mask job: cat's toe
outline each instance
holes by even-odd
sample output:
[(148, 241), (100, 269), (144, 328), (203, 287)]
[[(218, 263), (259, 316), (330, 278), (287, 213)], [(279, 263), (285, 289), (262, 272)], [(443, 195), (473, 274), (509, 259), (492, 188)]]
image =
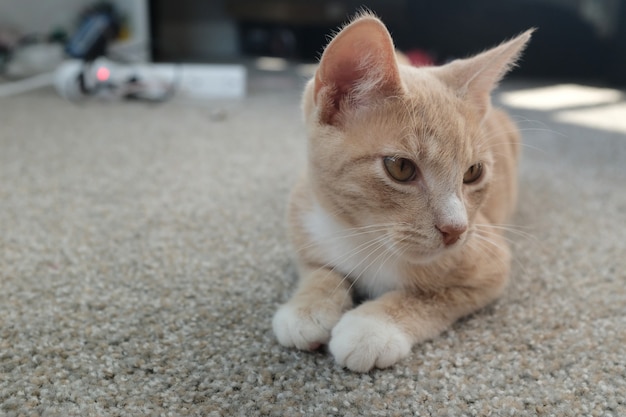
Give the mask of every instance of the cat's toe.
[(322, 345), (328, 343), (332, 327), (338, 320), (340, 316), (334, 317), (332, 313), (320, 311), (313, 311), (309, 308), (298, 307), (288, 303), (280, 307), (274, 316), (272, 323), (274, 332), (280, 344), (287, 347), (294, 347), (301, 350), (316, 350)]
[(337, 363), (354, 371), (361, 372), (366, 372), (375, 367), (384, 368), (391, 366), (401, 359), (409, 355), (412, 345), (410, 337), (393, 323), (387, 319), (361, 315), (356, 310), (346, 314), (333, 329), (329, 347)]

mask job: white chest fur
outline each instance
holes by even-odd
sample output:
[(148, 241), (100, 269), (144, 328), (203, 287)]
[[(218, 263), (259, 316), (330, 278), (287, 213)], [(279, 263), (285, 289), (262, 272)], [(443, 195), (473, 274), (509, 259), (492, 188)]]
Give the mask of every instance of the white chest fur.
[(304, 214), (304, 225), (312, 241), (311, 243), (324, 264), (330, 269), (337, 271), (352, 281), (355, 288), (359, 293), (375, 298), (388, 291), (401, 288), (403, 280), (398, 265), (398, 260), (390, 246), (382, 227), (371, 226), (360, 228), (350, 228), (343, 225), (330, 216), (323, 208), (316, 203), (312, 209)]

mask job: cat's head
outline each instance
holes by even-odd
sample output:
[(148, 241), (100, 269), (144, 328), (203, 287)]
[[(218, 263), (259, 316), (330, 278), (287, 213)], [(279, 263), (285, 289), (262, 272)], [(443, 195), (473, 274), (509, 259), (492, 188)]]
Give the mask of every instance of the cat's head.
[(303, 107), (309, 135), (309, 176), (316, 198), (326, 210), (349, 227), (369, 227), (380, 225), (392, 249), (405, 252), (411, 259), (425, 262), (448, 250), (462, 245), (472, 227), (477, 211), (484, 202), (493, 178), (494, 150), (484, 136), (481, 126), (490, 110), (490, 93), (501, 78), (514, 63), (530, 36), (529, 31), (508, 42), (469, 59), (457, 60), (441, 67), (415, 68), (398, 64), (390, 35), (381, 21), (370, 15), (362, 15), (339, 32), (325, 49), (315, 76), (306, 86)]

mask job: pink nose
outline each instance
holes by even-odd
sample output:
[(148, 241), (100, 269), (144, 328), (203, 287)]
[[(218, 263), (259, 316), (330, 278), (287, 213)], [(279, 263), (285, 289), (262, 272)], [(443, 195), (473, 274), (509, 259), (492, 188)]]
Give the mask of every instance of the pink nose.
[(440, 232), (442, 236), (444, 244), (447, 246), (454, 244), (467, 229), (467, 225), (445, 225), (441, 226), (437, 226), (437, 228)]

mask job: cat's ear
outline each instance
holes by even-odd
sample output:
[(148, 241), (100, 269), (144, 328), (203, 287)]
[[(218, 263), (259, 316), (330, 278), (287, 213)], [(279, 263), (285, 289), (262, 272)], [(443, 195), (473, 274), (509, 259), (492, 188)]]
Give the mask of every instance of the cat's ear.
[(515, 64), (529, 40), (534, 29), (530, 29), (516, 37), (495, 47), (470, 58), (456, 60), (438, 69), (440, 79), (455, 89), (461, 97), (469, 101), (478, 111), (480, 115), (484, 115), (490, 107), (490, 94), (502, 78)]
[(382, 22), (372, 15), (366, 14), (359, 17), (340, 31), (328, 45), (324, 51), (314, 79), (314, 101), (319, 110), (320, 122), (328, 124), (337, 124), (343, 112), (365, 105), (378, 97), (400, 94), (402, 86), (391, 36)]

